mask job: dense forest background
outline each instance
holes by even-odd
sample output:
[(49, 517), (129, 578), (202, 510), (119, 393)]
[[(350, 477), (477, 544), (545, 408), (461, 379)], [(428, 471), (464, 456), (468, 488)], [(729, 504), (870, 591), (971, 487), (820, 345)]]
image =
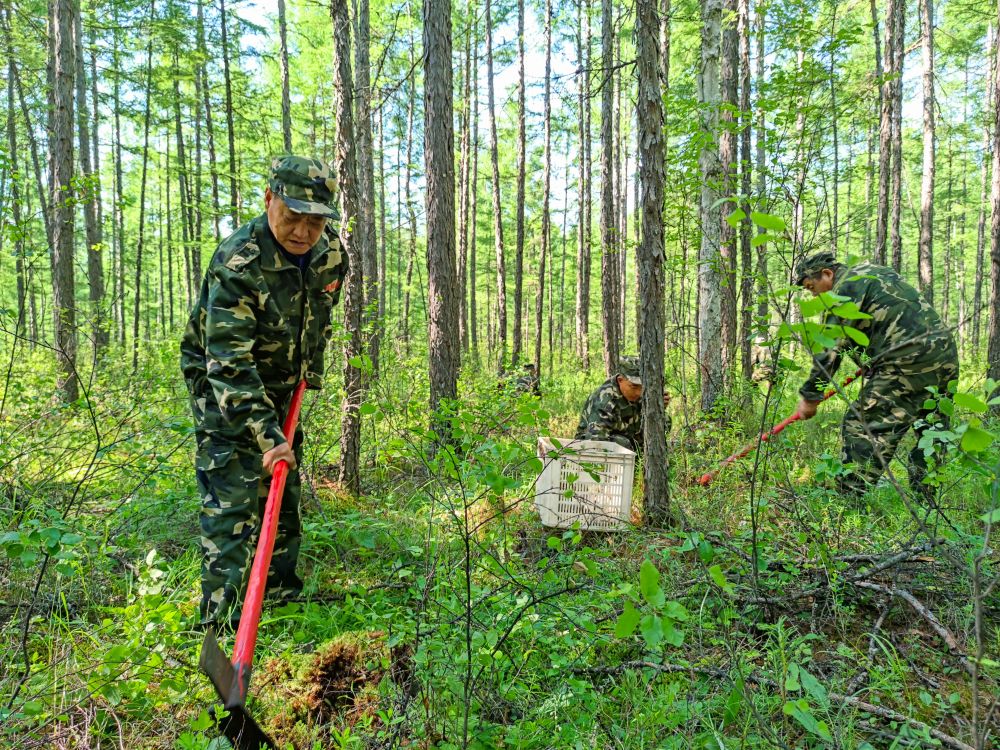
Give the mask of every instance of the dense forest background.
[[(352, 263), (323, 390), (306, 401), (305, 599), (265, 612), (254, 692), (267, 729), (294, 747), (993, 747), (998, 740), (998, 599), (993, 524), (1000, 519), (1000, 463), (993, 441), (992, 401), (1000, 371), (1000, 7), (980, 0), (524, 2), (179, 1), (3, 0), (0, 171), (0, 657), (0, 738), (11, 747), (219, 747), (207, 709), (215, 697), (197, 666), (197, 511), (189, 407), (177, 365), (177, 342), (218, 241), (260, 212), (271, 158), (291, 152), (330, 160), (340, 177), (342, 233)], [(935, 395), (955, 420), (935, 432), (937, 505), (924, 508), (899, 485), (900, 466), (860, 505), (825, 488), (840, 472), (836, 405), (722, 473), (709, 489), (691, 480), (790, 411), (810, 352), (806, 321), (817, 313), (789, 283), (794, 260), (819, 249), (894, 266), (930, 299), (959, 339), (963, 375), (957, 393)], [(670, 390), (674, 432), (648, 451), (636, 481), (633, 530), (608, 535), (541, 528), (532, 506), (538, 435), (571, 436), (583, 401), (625, 355), (641, 353), (647, 382)], [(527, 361), (540, 365), (541, 400), (504, 387)]]

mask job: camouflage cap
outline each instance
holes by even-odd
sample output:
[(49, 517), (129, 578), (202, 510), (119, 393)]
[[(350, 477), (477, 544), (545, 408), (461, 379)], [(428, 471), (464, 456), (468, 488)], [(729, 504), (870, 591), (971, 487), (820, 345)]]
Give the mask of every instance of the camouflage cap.
[(840, 264), (836, 259), (833, 253), (828, 250), (813, 253), (803, 257), (795, 264), (794, 271), (793, 282), (797, 285), (801, 285), (805, 278), (821, 271), (825, 268), (834, 268)]
[(618, 374), (630, 381), (634, 385), (642, 385), (640, 365), (638, 357), (634, 356), (622, 356), (619, 361), (618, 370)]
[(269, 186), (273, 194), (280, 197), (293, 213), (325, 216), (331, 218), (340, 218), (336, 206), (336, 183), (329, 165), (322, 161), (298, 156), (290, 155), (276, 158), (272, 161)]

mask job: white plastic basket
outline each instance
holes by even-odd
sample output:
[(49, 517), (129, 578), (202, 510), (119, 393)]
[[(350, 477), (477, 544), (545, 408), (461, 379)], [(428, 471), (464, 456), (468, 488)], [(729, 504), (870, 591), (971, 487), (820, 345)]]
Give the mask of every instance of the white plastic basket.
[[(612, 442), (540, 437), (537, 444), (537, 454), (544, 464), (535, 486), (535, 503), (543, 525), (560, 528), (570, 527), (579, 522), (581, 529), (614, 530), (623, 528), (629, 524), (635, 460), (635, 452)], [(557, 447), (554, 440), (562, 447)]]

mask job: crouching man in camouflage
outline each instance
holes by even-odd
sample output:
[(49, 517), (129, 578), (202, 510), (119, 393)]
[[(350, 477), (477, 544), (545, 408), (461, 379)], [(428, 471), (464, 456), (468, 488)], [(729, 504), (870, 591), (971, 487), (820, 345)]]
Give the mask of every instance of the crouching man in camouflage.
[(347, 267), (336, 235), (326, 236), (327, 219), (336, 217), (335, 182), (326, 163), (291, 155), (274, 161), (264, 199), (266, 211), (223, 240), (212, 258), (181, 343), (181, 366), (189, 392), (196, 430), (196, 477), (201, 500), (202, 595), (200, 609), (202, 624), (238, 624), (239, 610), (269, 486), (269, 477), (277, 461), (287, 460), (289, 469), (268, 581), (269, 596), (295, 596), (304, 584), (295, 572), (301, 536), (299, 512), (300, 488), (301, 428), (292, 447), (281, 428), (296, 383), (305, 380), (309, 388), (321, 388), (331, 317)]
[[(847, 325), (862, 331), (870, 342), (863, 346), (844, 336), (836, 346), (815, 356), (810, 375), (800, 390), (799, 417), (806, 420), (814, 416), (823, 394), (823, 384), (832, 381), (845, 352), (865, 369), (865, 381), (857, 399), (848, 409), (842, 421), (842, 462), (853, 464), (853, 470), (840, 479), (841, 492), (858, 497), (881, 476), (905, 434), (913, 427), (919, 440), (932, 414), (922, 406), (931, 395), (926, 388), (934, 386), (943, 394), (960, 373), (955, 339), (926, 299), (892, 269), (863, 261), (849, 268), (835, 260), (833, 253), (824, 250), (801, 259), (795, 268), (795, 282), (817, 296), (827, 291), (853, 300), (870, 319), (842, 321), (830, 312), (825, 322), (830, 325)], [(934, 489), (922, 483), (928, 469), (922, 448), (916, 447), (910, 452), (908, 467), (911, 489), (930, 500)], [(933, 419), (943, 422), (947, 418), (939, 415)]]
[[(638, 358), (633, 356), (623, 356), (619, 362), (618, 373), (607, 380), (589, 396), (583, 408), (575, 439), (610, 441), (640, 453), (643, 448), (643, 426), (641, 400), (643, 389)], [(672, 421), (670, 415), (665, 415), (666, 430), (670, 432)], [(670, 404), (670, 394), (663, 392), (664, 406)]]

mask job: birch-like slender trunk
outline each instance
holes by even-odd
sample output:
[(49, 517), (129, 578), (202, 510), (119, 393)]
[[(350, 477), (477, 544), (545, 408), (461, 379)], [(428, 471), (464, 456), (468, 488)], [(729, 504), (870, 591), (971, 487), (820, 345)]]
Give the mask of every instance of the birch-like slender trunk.
[(918, 273), (920, 290), (931, 304), (934, 300), (933, 252), (934, 189), (935, 177), (935, 124), (934, 101), (933, 0), (920, 0), (922, 34), (923, 92), (923, 163), (921, 187), (920, 226), (918, 257)]

